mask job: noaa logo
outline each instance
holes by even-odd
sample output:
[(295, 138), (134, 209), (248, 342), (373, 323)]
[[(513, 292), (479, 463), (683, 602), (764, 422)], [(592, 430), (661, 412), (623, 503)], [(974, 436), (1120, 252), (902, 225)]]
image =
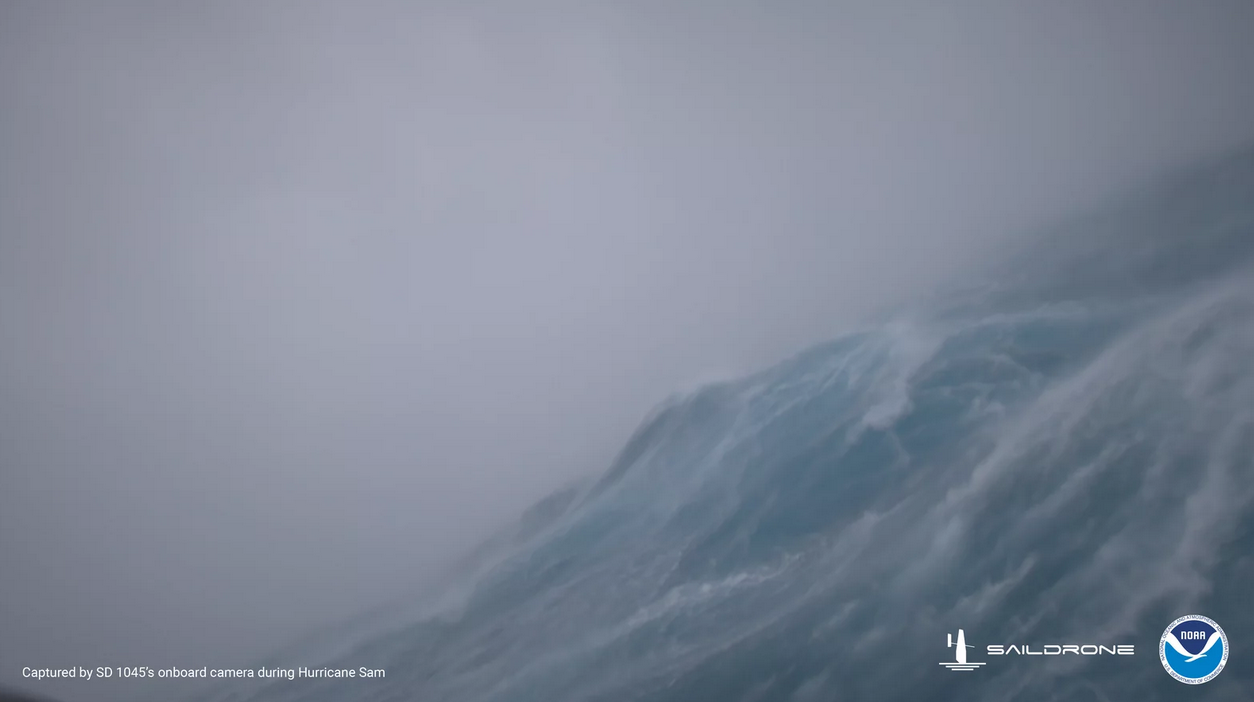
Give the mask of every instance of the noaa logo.
[(1164, 632), (1160, 641), (1160, 659), (1167, 673), (1180, 682), (1194, 685), (1208, 682), (1220, 673), (1228, 660), (1229, 650), (1227, 638), (1221, 627), (1214, 621), (1204, 616), (1188, 615), (1173, 621)]

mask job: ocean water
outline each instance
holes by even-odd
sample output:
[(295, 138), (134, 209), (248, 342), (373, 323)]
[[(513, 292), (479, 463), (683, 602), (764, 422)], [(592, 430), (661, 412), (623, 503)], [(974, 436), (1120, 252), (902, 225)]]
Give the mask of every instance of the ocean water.
[[(533, 508), (440, 606), (373, 631), (324, 664), (387, 669), (384, 680), (281, 682), (219, 699), (276, 701), (639, 702), (897, 700), (1254, 700), (1254, 332), (1254, 155), (1242, 155), (1181, 175), (1046, 233), (1032, 246), (927, 301), (754, 374), (670, 399), (642, 425), (600, 479), (558, 493)], [(1164, 626), (1190, 612), (1217, 619), (1230, 636), (1230, 661), (1221, 676), (1201, 687), (1186, 687), (1163, 672), (1156, 647)], [(987, 656), (985, 645), (1134, 644), (1135, 656)], [(955, 659), (945, 637), (963, 628), (979, 671), (953, 673), (938, 663)]]

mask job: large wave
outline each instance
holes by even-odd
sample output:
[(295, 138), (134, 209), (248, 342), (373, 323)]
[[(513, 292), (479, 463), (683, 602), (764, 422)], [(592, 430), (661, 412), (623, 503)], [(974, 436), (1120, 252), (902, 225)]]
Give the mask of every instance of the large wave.
[[(601, 480), (557, 494), (531, 511), (459, 601), (373, 636), (336, 660), (336, 667), (387, 668), (385, 680), (272, 685), (250, 700), (447, 700), (460, 702), (870, 700), (1166, 700), (1181, 692), (1157, 662), (1157, 636), (1174, 617), (1197, 611), (1220, 621), (1232, 637), (1232, 665), (1200, 692), (1210, 699), (1248, 699), (1254, 620), (1248, 593), (1254, 568), (1254, 157), (1245, 155), (1180, 177), (1040, 238), (1034, 248), (959, 288), (877, 326), (826, 343), (750, 377), (708, 386), (668, 402), (642, 425)], [(984, 643), (1094, 642), (1137, 645), (1135, 657), (1007, 658), (973, 673), (953, 674), (936, 663), (952, 659), (944, 636), (963, 626), (982, 656)]]

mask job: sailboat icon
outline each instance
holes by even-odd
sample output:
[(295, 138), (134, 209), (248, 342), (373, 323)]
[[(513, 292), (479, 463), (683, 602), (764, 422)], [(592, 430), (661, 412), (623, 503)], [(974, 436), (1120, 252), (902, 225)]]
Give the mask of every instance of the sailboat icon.
[(947, 647), (956, 648), (955, 657), (955, 662), (941, 662), (940, 665), (944, 666), (954, 671), (972, 671), (986, 664), (983, 662), (968, 662), (966, 648), (973, 647), (965, 644), (965, 635), (963, 629), (959, 629), (956, 640), (951, 635), (947, 633)]

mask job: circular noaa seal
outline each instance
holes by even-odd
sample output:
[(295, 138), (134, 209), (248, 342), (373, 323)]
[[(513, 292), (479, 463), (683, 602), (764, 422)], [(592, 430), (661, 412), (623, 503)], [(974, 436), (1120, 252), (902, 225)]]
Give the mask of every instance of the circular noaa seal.
[(1186, 615), (1172, 622), (1165, 630), (1160, 641), (1160, 658), (1166, 672), (1180, 682), (1194, 685), (1208, 682), (1219, 674), (1227, 663), (1229, 652), (1228, 640), (1223, 630), (1215, 621), (1201, 615)]

